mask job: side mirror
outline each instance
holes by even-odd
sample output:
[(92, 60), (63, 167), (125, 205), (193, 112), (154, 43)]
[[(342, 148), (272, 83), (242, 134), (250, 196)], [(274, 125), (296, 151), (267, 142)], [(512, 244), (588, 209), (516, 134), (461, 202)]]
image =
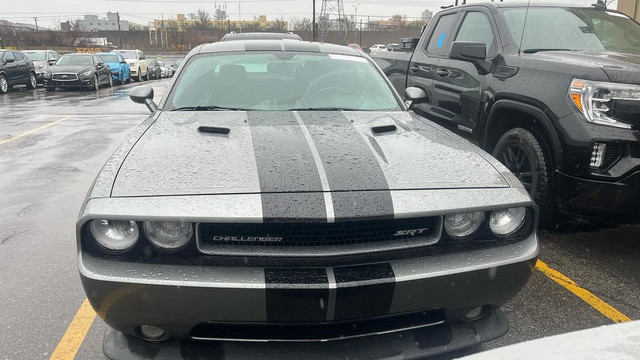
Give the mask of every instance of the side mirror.
[(469, 62), (475, 65), (479, 73), (482, 75), (489, 73), (491, 64), (486, 59), (486, 52), (487, 54), (486, 44), (482, 42), (470, 41), (454, 41), (451, 45), (449, 56), (450, 59)]
[(5, 61), (3, 62), (7, 63), (11, 63), (15, 62), (15, 59), (13, 58), (9, 58), (11, 59), (5, 59)]
[(56, 59), (52, 59), (48, 61), (48, 63), (50, 66), (55, 65), (55, 64), (57, 61)]
[(151, 112), (155, 112), (157, 109), (157, 105), (153, 102), (154, 94), (153, 88), (149, 86), (139, 86), (132, 89), (129, 94), (130, 98), (133, 102), (146, 105)]
[(98, 62), (97, 66), (101, 68), (105, 66), (105, 63), (103, 62)]
[(411, 101), (413, 105), (414, 104), (426, 101), (428, 97), (426, 92), (422, 89), (417, 87), (410, 87), (405, 89), (405, 100)]
[(119, 63), (121, 64), (126, 64), (128, 63), (124, 60)]

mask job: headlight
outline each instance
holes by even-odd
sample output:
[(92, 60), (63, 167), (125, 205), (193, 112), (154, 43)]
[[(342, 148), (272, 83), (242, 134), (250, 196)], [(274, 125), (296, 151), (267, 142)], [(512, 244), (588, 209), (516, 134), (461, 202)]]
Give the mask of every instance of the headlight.
[(38, 67), (38, 69), (41, 69), (45, 66), (43, 64), (39, 64)]
[(43, 77), (45, 78), (49, 78), (51, 77), (51, 73), (50, 73), (46, 71), (43, 73)]
[(585, 117), (587, 121), (597, 124), (606, 125), (621, 128), (631, 129), (631, 125), (620, 121), (614, 118), (609, 114), (612, 107), (612, 100), (623, 100), (640, 101), (640, 86), (615, 83), (598, 82), (574, 79), (571, 84), (569, 91), (569, 98), (582, 113)]
[(525, 222), (526, 212), (527, 214), (526, 208), (522, 207), (510, 208), (501, 210), (493, 211), (490, 217), (489, 223), (491, 231), (496, 235), (500, 237), (507, 237), (514, 234), (522, 227)]
[(144, 224), (145, 233), (152, 244), (161, 249), (167, 251), (175, 251), (184, 247), (190, 240), (193, 234), (193, 227), (191, 223), (182, 221), (146, 221)]
[(448, 215), (445, 217), (444, 224), (445, 230), (450, 237), (459, 239), (471, 236), (478, 232), (482, 225), (485, 217), (484, 212), (474, 212), (472, 213), (465, 213)]
[(80, 73), (79, 76), (82, 77), (91, 77), (93, 73), (93, 71), (86, 71), (88, 72)]
[(90, 224), (90, 232), (99, 245), (108, 250), (116, 252), (123, 252), (133, 247), (139, 238), (139, 231), (136, 222), (132, 221), (108, 220), (93, 220)]
[(117, 75), (119, 75), (119, 70), (112, 70), (112, 74)]

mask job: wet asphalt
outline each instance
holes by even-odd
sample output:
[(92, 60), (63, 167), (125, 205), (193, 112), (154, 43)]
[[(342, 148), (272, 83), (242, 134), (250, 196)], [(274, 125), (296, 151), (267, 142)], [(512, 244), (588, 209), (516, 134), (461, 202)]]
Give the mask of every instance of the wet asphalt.
[[(133, 129), (150, 114), (145, 107), (131, 102), (128, 98), (129, 91), (135, 84), (102, 89), (97, 92), (69, 91), (46, 92), (41, 87), (33, 92), (19, 86), (0, 98), (0, 360), (17, 359), (49, 359), (85, 297), (80, 283), (76, 265), (75, 222), (82, 202), (95, 176), (109, 156)], [(640, 318), (640, 226), (623, 226), (604, 228), (564, 222), (557, 232), (541, 232), (542, 260), (632, 319)], [(502, 308), (511, 323), (511, 331), (501, 339), (483, 345), (479, 350), (497, 347), (556, 334), (608, 324), (613, 322), (540, 272), (535, 272), (522, 292)], [(102, 340), (106, 325), (96, 317), (78, 352), (75, 359), (105, 359), (102, 353)], [(161, 98), (170, 79), (145, 82), (154, 87), (157, 99)], [(6, 140), (39, 128), (39, 130), (2, 144)], [(447, 359), (462, 354), (455, 354), (438, 358)]]

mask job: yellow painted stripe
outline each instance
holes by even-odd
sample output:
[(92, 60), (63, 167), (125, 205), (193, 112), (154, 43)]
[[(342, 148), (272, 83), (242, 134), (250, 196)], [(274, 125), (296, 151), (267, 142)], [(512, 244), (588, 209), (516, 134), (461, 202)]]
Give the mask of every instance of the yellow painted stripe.
[(68, 116), (52, 122), (51, 122), (26, 132), (10, 138), (0, 141), (0, 145), (1, 145), (17, 140), (21, 138), (39, 131), (62, 122), (71, 118), (71, 116)]
[(93, 322), (96, 315), (87, 298), (85, 299), (68, 327), (63, 337), (50, 357), (51, 360), (73, 360), (85, 338), (87, 333)]
[(614, 322), (618, 323), (630, 321), (631, 319), (610, 305), (587, 290), (581, 287), (572, 280), (556, 270), (550, 267), (539, 259), (536, 264), (536, 269), (565, 288), (588, 304), (595, 309)]

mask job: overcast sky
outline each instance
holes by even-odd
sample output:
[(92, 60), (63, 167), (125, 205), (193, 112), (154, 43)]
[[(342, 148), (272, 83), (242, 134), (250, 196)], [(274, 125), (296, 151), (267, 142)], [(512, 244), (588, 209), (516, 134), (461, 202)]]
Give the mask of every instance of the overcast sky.
[[(2, 0), (10, 3), (10, 7), (6, 5), (0, 13), (0, 19), (5, 19), (13, 22), (34, 23), (33, 17), (38, 17), (38, 25), (50, 28), (58, 28), (59, 22), (80, 18), (85, 14), (95, 14), (103, 16), (109, 11), (120, 11), (122, 19), (145, 25), (155, 18), (174, 18), (177, 13), (191, 14), (201, 7), (211, 13), (215, 11), (215, 1), (203, 0), (24, 0), (20, 1)], [(410, 18), (419, 18), (425, 9), (437, 12), (442, 5), (452, 4), (455, 0), (344, 0), (344, 10), (347, 15), (355, 15), (355, 5), (360, 4), (357, 9), (358, 17), (366, 20), (366, 16), (390, 18), (393, 14), (403, 14)], [(267, 15), (268, 19), (281, 18), (288, 20), (294, 17), (312, 17), (312, 0), (240, 0), (240, 16), (247, 21), (261, 14)], [(227, 11), (231, 19), (239, 19), (238, 1), (226, 1)], [(597, 0), (574, 0), (570, 2), (589, 5)], [(323, 0), (315, 0), (318, 14)], [(486, 2), (488, 0), (467, 0), (468, 3)], [(224, 4), (224, 1), (217, 1), (218, 5)], [(616, 8), (614, 3), (610, 8)]]

